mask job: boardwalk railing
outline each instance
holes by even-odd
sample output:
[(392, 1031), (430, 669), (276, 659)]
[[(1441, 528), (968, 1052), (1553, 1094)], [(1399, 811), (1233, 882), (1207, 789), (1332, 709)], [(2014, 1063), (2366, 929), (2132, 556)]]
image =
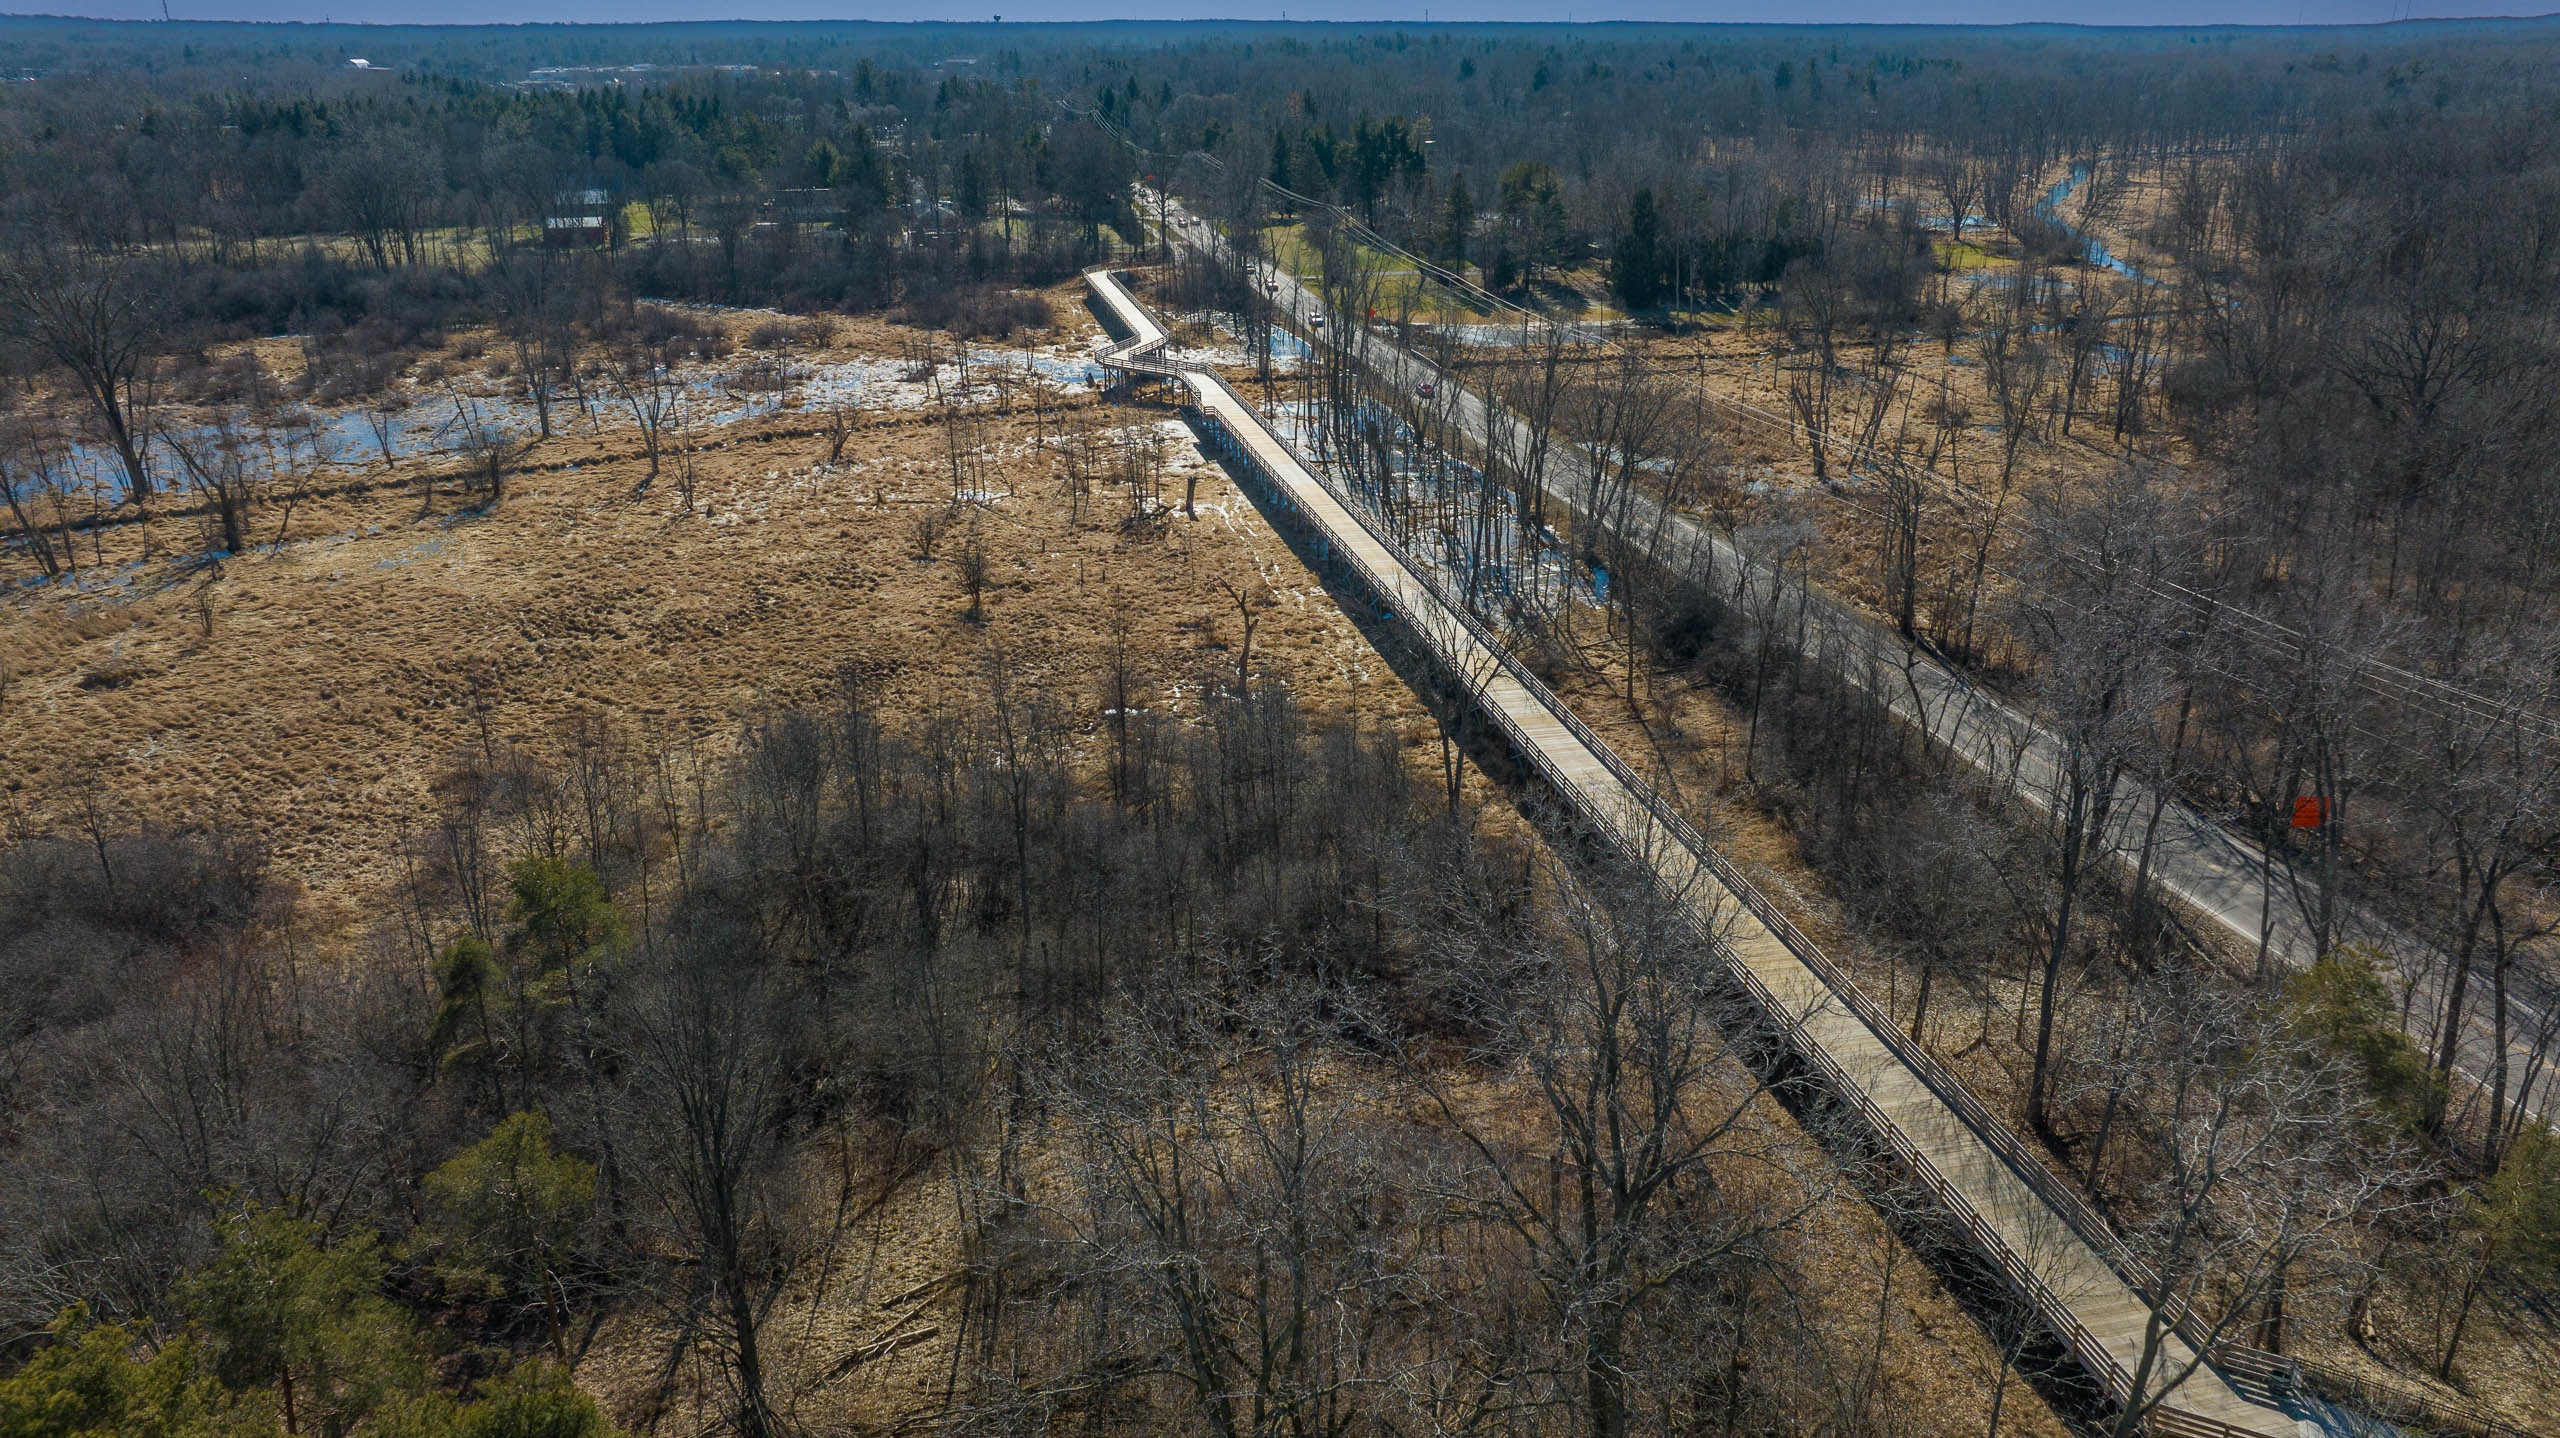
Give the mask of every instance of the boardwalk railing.
[[(2001, 1158), (2018, 1177), (2139, 1293), (2150, 1294), (2149, 1275), (2096, 1213), (2052, 1175), (2015, 1135), (1921, 1047), (1906, 1040), (1889, 1016), (1754, 884), (1510, 651), (1474, 614), (1456, 602), (1434, 574), (1380, 528), (1368, 512), (1284, 441), (1279, 441), (1335, 498), (1373, 540), (1404, 561), (1408, 573), (1505, 671), (1602, 763), (1651, 820), (1805, 966)], [(1692, 932), (1718, 955), (1758, 1008), (1788, 1040), (1790, 1048), (1924, 1186), (1975, 1247), (2058, 1334), (2118, 1406), (2131, 1401), (2132, 1376), (2034, 1267), (2014, 1250), (1934, 1161), (1803, 1028), (1812, 1011), (1793, 1011), (1694, 907), (1689, 910)], [(1640, 857), (1647, 853), (1646, 835), (1625, 833), (1623, 817), (1557, 765), (1500, 704), (1479, 703), (1514, 748), (1591, 829)], [(2173, 1410), (2164, 1404), (2147, 1415), (2150, 1430), (2166, 1438), (2264, 1438), (2257, 1431)], [(1481, 696), (1482, 684), (1427, 624), (1409, 622), (1444, 668)], [(1347, 546), (1334, 546), (1382, 599), (1394, 593)], [(2183, 1314), (2172, 1328), (2200, 1352), (2206, 1348), (2192, 1319)], [(1202, 377), (1234, 395), (1222, 377)]]
[[(2302, 1386), (2305, 1374), (2294, 1361), (2235, 1344), (2211, 1342), (2208, 1328), (2179, 1301), (2160, 1302), (2161, 1279), (2129, 1251), (2103, 1218), (2046, 1167), (2018, 1136), (1915, 1041), (1666, 799), (1511, 652), (1510, 648), (1328, 475), (1260, 421), (1255, 409), (1222, 376), (1162, 359), (1163, 333), (1110, 274), (1096, 270), (1089, 278), (1133, 336), (1099, 348), (1096, 358), (1109, 366), (1187, 384), (1200, 394), (1200, 418), (1283, 499), (1289, 487), (1206, 402), (1212, 389), (1315, 482), (1481, 652), (1605, 767), (1626, 797), (1799, 962), (2052, 1213), (2157, 1314), (2152, 1319), (2209, 1360), (2220, 1375), (2276, 1395)], [(1792, 1011), (1693, 905), (1692, 926), (1805, 1064), (1931, 1194), (1972, 1245), (2031, 1306), (2119, 1407), (2137, 1400), (2131, 1374), (2034, 1265), (2012, 1245), (1930, 1156), (1803, 1027), (1815, 1010)], [(1487, 680), (1451, 636), (1411, 614), (1396, 615), (1490, 718), (1513, 748), (1592, 830), (1642, 858), (1651, 850), (1650, 834), (1626, 831), (1627, 813), (1588, 789), (1484, 692)], [(1396, 586), (1317, 514), (1307, 513), (1334, 560), (1391, 613), (1402, 606)], [(2263, 1438), (2263, 1432), (2158, 1403), (2144, 1418), (2146, 1429), (2165, 1438)], [(2494, 1436), (2501, 1426), (2476, 1420), (2461, 1427)]]

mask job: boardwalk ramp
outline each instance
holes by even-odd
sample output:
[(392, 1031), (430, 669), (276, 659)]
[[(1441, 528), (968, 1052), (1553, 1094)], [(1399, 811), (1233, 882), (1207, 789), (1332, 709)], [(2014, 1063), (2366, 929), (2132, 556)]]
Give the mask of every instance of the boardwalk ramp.
[(2146, 1273), (2109, 1230), (2014, 1134), (1917, 1045), (1646, 781), (1439, 585), (1281, 440), (1242, 397), (1213, 372), (1164, 358), (1167, 334), (1110, 269), (1087, 273), (1099, 307), (1125, 335), (1097, 352), (1103, 365), (1184, 386), (1205, 429), (1319, 545), (1323, 558), (1423, 646), (1597, 839), (1652, 870), (1669, 893), (1693, 896), (1699, 931), (1806, 1066), (1926, 1188), (1984, 1258), (2057, 1335), (2116, 1404), (2132, 1396), (2136, 1373), (2187, 1374), (2145, 1418), (2148, 1431), (2166, 1438), (2299, 1438), (2296, 1417), (2253, 1396), (2279, 1375), (2222, 1352), (2199, 1364), (2190, 1325), (2173, 1322), (2144, 1297)]

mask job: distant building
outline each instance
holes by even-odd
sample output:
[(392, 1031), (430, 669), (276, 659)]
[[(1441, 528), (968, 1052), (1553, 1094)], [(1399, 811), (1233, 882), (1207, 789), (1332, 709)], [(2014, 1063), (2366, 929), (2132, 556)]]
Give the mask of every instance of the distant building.
[(805, 224), (820, 224), (836, 220), (842, 212), (842, 205), (830, 188), (809, 188), (805, 189), (783, 189), (772, 192), (762, 203), (763, 218), (769, 221)]
[(603, 248), (609, 242), (609, 233), (605, 218), (593, 215), (550, 216), (544, 220), (544, 243), (550, 248)]
[(926, 200), (920, 199), (907, 207), (912, 222), (908, 233), (915, 238), (941, 239), (963, 231), (965, 227), (957, 209), (945, 199)]
[(347, 67), (356, 70), (373, 70), (379, 68), (366, 58), (352, 58), (347, 61)]
[(553, 197), (553, 213), (543, 221), (545, 245), (554, 248), (602, 248), (615, 242), (610, 219), (613, 208), (613, 198), (608, 190), (599, 187), (556, 192)]
[[(503, 82), (520, 90), (547, 91), (572, 91), (587, 87), (615, 87), (701, 74), (763, 74), (765, 68), (748, 64), (703, 65), (638, 62), (626, 65), (541, 66), (530, 69), (525, 79)], [(835, 71), (815, 71), (820, 75), (835, 75)]]

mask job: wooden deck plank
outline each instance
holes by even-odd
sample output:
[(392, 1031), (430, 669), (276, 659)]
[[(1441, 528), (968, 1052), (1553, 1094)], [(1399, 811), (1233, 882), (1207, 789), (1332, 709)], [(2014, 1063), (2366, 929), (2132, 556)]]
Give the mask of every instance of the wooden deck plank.
[[(1649, 796), (1632, 791), (1613, 764), (1548, 708), (1388, 545), (1384, 544), (1273, 434), (1258, 414), (1210, 375), (1145, 359), (1166, 341), (1164, 332), (1109, 271), (1087, 275), (1095, 294), (1134, 338), (1104, 350), (1103, 361), (1186, 383), (1202, 411), (1223, 429), (1331, 546), (1374, 577), (1382, 599), (1459, 674), (1477, 677), (1478, 701), (1496, 710), (1542, 771), (1580, 790), (1591, 813), (1623, 851), (1649, 860), (1671, 891), (1687, 894), (1736, 962), (1753, 975), (1804, 1037), (1974, 1212), (2013, 1259), (2034, 1273), (2116, 1364), (2116, 1389), (2139, 1362), (2150, 1308), (2062, 1214), (2055, 1211), (1974, 1123), (1953, 1107), (1807, 963), (1708, 868), (1678, 844), (1666, 845)], [(2203, 1366), (2173, 1393), (2166, 1407), (2267, 1438), (2295, 1438), (2294, 1419), (2242, 1396), (2211, 1366)], [(2192, 1350), (2174, 1335), (2165, 1340), (2159, 1362), (2173, 1371), (2191, 1361)]]

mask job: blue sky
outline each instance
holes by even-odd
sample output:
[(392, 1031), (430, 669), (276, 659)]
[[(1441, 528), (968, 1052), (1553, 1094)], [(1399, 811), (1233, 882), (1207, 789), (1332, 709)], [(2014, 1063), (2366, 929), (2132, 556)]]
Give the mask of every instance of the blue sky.
[[(2066, 5), (2036, 0), (1808, 0), (1784, 6), (1689, 0), (1483, 0), (1427, 5), (1411, 0), (981, 0), (988, 12), (965, 11), (950, 0), (435, 0), (168, 0), (170, 12), (181, 19), (433, 23), (607, 22), (742, 19), (983, 20), (998, 12), (1013, 20), (1173, 19), (1418, 20), (1640, 20), (1730, 22), (2001, 24), (2029, 22), (2124, 25), (2293, 24), (2373, 24), (2397, 19), (2547, 13), (2551, 1), (2506, 6), (2491, 0), (2132, 0), (2121, 6)], [(68, 13), (120, 19), (159, 19), (160, 0), (0, 0), (0, 14)]]

